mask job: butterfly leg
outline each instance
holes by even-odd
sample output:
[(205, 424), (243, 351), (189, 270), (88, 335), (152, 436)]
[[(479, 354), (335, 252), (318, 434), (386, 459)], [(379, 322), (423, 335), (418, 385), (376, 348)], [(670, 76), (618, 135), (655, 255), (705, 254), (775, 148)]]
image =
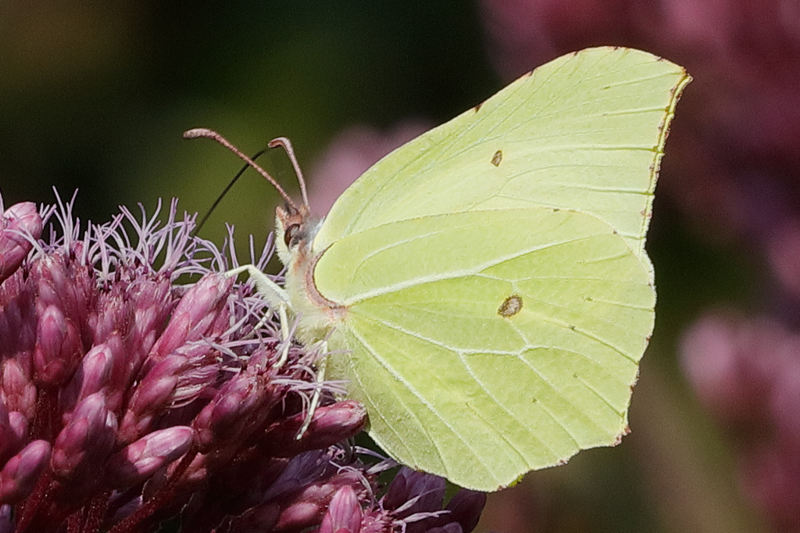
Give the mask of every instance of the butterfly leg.
[[(225, 275), (236, 276), (244, 272), (248, 274), (255, 282), (257, 291), (267, 302), (272, 310), (277, 308), (281, 329), (281, 342), (282, 346), (281, 353), (276, 364), (276, 369), (282, 367), (288, 358), (289, 349), (291, 345), (290, 330), (289, 322), (286, 308), (290, 308), (289, 297), (285, 290), (273, 281), (265, 274), (253, 265), (249, 264), (228, 271)], [(262, 320), (266, 321), (269, 317), (265, 316)]]
[(252, 264), (248, 264), (228, 271), (225, 275), (232, 276), (237, 276), (245, 271), (254, 281), (257, 290), (272, 308), (279, 308), (282, 303), (287, 307), (291, 307), (288, 294), (285, 290), (273, 281), (265, 274)]
[[(273, 309), (277, 308), (281, 329), (281, 340), (282, 346), (281, 353), (276, 364), (276, 368), (280, 368), (286, 362), (291, 344), (290, 331), (287, 308), (291, 308), (288, 295), (285, 290), (274, 282), (265, 274), (253, 265), (244, 265), (226, 272), (230, 276), (236, 276), (242, 273), (246, 273), (254, 280), (257, 290)], [(315, 388), (309, 403), (309, 408), (303, 423), (296, 436), (298, 440), (302, 438), (310, 425), (319, 403), (325, 375), (326, 359), (322, 358), (318, 363), (315, 381)], [(328, 351), (326, 342), (322, 342), (319, 349), (323, 355)]]
[(281, 368), (288, 358), (289, 349), (291, 345), (290, 331), (286, 309), (287, 305), (285, 303), (281, 303), (278, 307), (279, 319), (281, 327), (281, 341), (282, 347), (280, 356), (275, 365), (276, 370), (277, 369)]
[[(319, 404), (323, 382), (325, 378), (325, 374), (327, 357), (322, 357), (316, 365), (315, 388), (309, 404), (308, 411), (303, 423), (298, 432), (295, 438), (299, 441), (304, 435), (311, 423), (316, 410)], [(320, 353), (327, 354), (327, 342), (324, 341), (320, 343)]]

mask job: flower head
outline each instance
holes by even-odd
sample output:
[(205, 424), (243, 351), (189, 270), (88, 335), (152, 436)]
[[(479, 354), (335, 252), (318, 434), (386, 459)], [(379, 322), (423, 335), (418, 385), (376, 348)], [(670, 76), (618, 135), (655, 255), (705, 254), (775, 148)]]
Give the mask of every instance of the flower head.
[[(230, 238), (224, 250), (192, 235), (194, 217), (178, 218), (174, 201), (163, 224), (156, 216), (138, 218), (125, 209), (108, 223), (81, 228), (71, 215), (71, 204), (37, 208), (29, 203), (13, 205), (0, 215), (0, 531), (128, 532), (155, 529), (158, 521), (178, 516), (185, 531), (291, 531), (311, 527), (356, 528), (355, 515), (364, 516), (365, 531), (394, 531), (410, 509), (441, 519), (441, 496), (423, 495), (425, 482), (392, 490), (381, 501), (373, 495), (380, 489), (368, 465), (341, 443), (357, 434), (367, 422), (363, 406), (349, 400), (337, 401), (327, 386), (304, 434), (297, 436), (306, 418), (307, 395), (315, 388), (310, 356), (299, 345), (290, 350), (289, 361), (279, 366), (279, 326), (262, 318), (270, 311), (251, 285), (224, 274), (237, 263)], [(266, 252), (252, 261), (261, 267), (269, 257)], [(49, 222), (49, 238), (40, 237)]]

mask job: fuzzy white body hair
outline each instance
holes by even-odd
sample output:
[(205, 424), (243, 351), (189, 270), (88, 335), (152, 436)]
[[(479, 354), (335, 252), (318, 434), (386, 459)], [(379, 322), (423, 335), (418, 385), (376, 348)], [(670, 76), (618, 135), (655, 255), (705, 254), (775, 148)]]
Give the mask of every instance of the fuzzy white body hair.
[(341, 315), (341, 308), (332, 308), (328, 302), (321, 298), (314, 284), (313, 268), (317, 258), (322, 252), (313, 250), (313, 241), (323, 221), (306, 219), (303, 223), (304, 234), (292, 248), (288, 246), (285, 237), (285, 224), (280, 210), (276, 216), (276, 247), (279, 258), (286, 268), (284, 287), (289, 299), (288, 303), (297, 321), (296, 337), (303, 345), (309, 345), (326, 339)]

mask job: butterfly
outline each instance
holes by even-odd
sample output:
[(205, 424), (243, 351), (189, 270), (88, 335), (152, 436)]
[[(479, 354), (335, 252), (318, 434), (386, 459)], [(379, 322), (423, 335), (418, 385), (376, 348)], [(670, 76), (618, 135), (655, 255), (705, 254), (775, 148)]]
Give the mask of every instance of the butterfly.
[(484, 102), (398, 148), (371, 167), (342, 194), (322, 221), (311, 216), (306, 202), (276, 209), (277, 252), (286, 267), (285, 286), (280, 288), (259, 272), (253, 272), (265, 297), (289, 309), (297, 321), (297, 339), (308, 345), (324, 341), (330, 353), (325, 361), (327, 377), (347, 381), (348, 395), (367, 407), (370, 436), (401, 464), (443, 476), (460, 486), (487, 491), (509, 486), (529, 471), (563, 463), (581, 449), (617, 444), (628, 430), (627, 413), (640, 362), (654, 326), (654, 272), (644, 248), (658, 170), (676, 103), (690, 76), (679, 66), (640, 50), (602, 46), (562, 56), (526, 74)]

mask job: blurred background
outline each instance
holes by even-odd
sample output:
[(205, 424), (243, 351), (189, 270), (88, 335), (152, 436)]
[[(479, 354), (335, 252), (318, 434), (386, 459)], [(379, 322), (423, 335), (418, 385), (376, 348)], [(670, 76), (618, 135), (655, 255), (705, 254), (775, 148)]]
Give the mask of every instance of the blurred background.
[[(208, 141), (183, 141), (180, 132), (196, 125), (216, 128), (249, 154), (277, 135), (290, 137), (311, 184), (315, 205), (321, 214), (344, 186), (389, 149), (479, 102), (522, 73), (565, 52), (604, 43), (642, 48), (684, 65), (695, 78), (680, 103), (667, 146), (648, 245), (656, 270), (659, 297), (655, 335), (643, 363), (630, 414), (633, 433), (617, 448), (586, 451), (562, 467), (530, 474), (516, 487), (491, 496), (478, 530), (514, 533), (544, 531), (800, 531), (800, 3), (796, 0), (656, 0), (649, 2), (617, 0), (534, 0), (326, 2), (229, 1), (204, 10), (191, 2), (0, 2), (0, 186), (6, 206), (21, 200), (53, 202), (53, 186), (66, 197), (79, 188), (75, 211), (82, 218), (103, 221), (121, 205), (154, 207), (158, 198), (178, 197), (183, 210), (204, 212), (240, 166), (232, 155)], [(263, 242), (271, 228), (276, 195), (264, 181), (248, 173), (216, 210), (202, 234), (220, 242), (226, 221)], [(280, 182), (296, 192), (294, 175), (284, 153), (275, 150), (260, 160)]]

